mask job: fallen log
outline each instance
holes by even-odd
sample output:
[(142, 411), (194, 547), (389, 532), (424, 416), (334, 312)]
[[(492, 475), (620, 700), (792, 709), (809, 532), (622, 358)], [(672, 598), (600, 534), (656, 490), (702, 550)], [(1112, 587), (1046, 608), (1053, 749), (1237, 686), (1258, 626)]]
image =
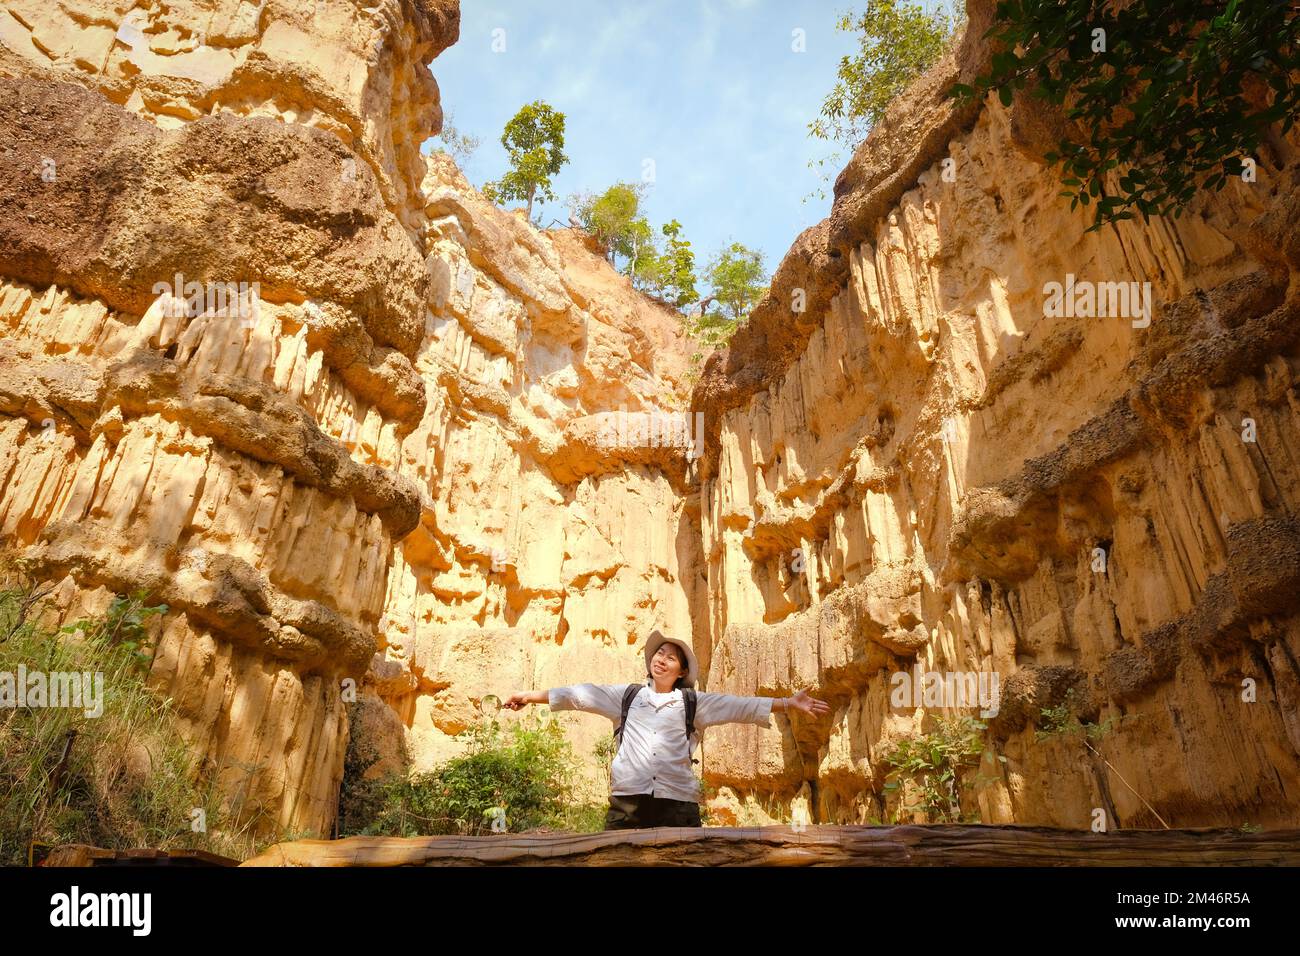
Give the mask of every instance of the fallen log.
[(1035, 827), (966, 825), (835, 826), (736, 828), (655, 828), (576, 834), (497, 834), (475, 837), (435, 836), (414, 838), (352, 837), (339, 840), (304, 840), (275, 844), (241, 866), (368, 867), (421, 866), (824, 866), (1295, 866), (1300, 865), (1300, 830), (1246, 832), (1230, 829), (1118, 830), (1107, 833)]
[(239, 865), (239, 860), (200, 850), (168, 850), (146, 849), (112, 850), (83, 844), (65, 844), (53, 848), (39, 865), (46, 867), (162, 866), (210, 866), (231, 867)]

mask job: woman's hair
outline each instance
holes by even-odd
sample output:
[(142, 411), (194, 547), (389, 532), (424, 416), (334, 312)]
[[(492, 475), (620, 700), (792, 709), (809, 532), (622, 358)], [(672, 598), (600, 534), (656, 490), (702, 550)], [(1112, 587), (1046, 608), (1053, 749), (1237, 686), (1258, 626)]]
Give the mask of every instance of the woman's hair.
[[(664, 646), (670, 647), (675, 654), (678, 661), (683, 671), (674, 682), (672, 689), (678, 689), (685, 686), (688, 676), (688, 669), (689, 665), (681, 648), (677, 645), (667, 641)], [(653, 681), (653, 676), (648, 669), (647, 674), (647, 679)]]

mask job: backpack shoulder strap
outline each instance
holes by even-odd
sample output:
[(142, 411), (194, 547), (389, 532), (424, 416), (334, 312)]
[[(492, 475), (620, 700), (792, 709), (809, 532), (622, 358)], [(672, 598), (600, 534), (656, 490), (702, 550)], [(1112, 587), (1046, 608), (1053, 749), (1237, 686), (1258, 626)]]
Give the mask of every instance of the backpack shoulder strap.
[(696, 710), (697, 701), (696, 696), (696, 691), (692, 688), (687, 687), (682, 689), (685, 708), (686, 729), (688, 738), (694, 733), (694, 721)]
[[(694, 721), (697, 702), (696, 695), (696, 691), (692, 688), (682, 688), (684, 703), (687, 741), (688, 741), (688, 746), (695, 732)], [(697, 759), (692, 758), (692, 763), (699, 763)]]
[(614, 732), (617, 743), (621, 746), (622, 734), (630, 707), (633, 701), (641, 689), (643, 685), (634, 684), (628, 686), (624, 692), (621, 704), (621, 711), (619, 723)]

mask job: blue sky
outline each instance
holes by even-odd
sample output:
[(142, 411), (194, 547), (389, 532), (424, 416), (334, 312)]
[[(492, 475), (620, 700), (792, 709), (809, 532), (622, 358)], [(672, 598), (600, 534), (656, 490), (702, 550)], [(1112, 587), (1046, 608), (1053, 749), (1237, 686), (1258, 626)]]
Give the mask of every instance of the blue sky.
[[(807, 161), (836, 152), (835, 144), (809, 138), (807, 129), (834, 83), (839, 58), (856, 50), (856, 38), (835, 29), (837, 14), (862, 2), (823, 0), (567, 0), (543, 5), (533, 0), (467, 0), (463, 3), (460, 40), (430, 65), (457, 128), (483, 141), (464, 171), (476, 187), (506, 171), (506, 154), (499, 141), (504, 125), (522, 105), (540, 98), (567, 115), (565, 152), (571, 160), (555, 181), (557, 201), (541, 206), (541, 223), (568, 220), (564, 200), (577, 191), (599, 191), (618, 181), (641, 181), (645, 159), (654, 160), (655, 181), (644, 207), (654, 228), (675, 217), (682, 223), (701, 266), (715, 250), (734, 240), (761, 250), (770, 275), (800, 231), (827, 216), (831, 199), (804, 198), (823, 185)], [(505, 52), (493, 52), (493, 30), (504, 30)], [(792, 51), (795, 29), (803, 29), (806, 52)]]

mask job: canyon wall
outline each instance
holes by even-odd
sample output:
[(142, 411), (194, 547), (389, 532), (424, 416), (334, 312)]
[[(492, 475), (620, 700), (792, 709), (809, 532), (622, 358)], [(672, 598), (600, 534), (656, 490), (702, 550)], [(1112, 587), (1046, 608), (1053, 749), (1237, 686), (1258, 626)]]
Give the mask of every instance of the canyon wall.
[[(1200, 196), (1181, 218), (1129, 221), (1089, 234), (1042, 158), (1064, 120), (1026, 98), (956, 107), (941, 92), (983, 65), (990, 3), (970, 2), (966, 39), (896, 103), (838, 178), (832, 216), (797, 239), (761, 305), (688, 395), (686, 342), (676, 313), (634, 291), (576, 231), (542, 231), (485, 201), (445, 156), (419, 150), (442, 122), (430, 61), (458, 37), (459, 8), (448, 0), (2, 1), (0, 57), (0, 543), (52, 583), (60, 619), (102, 609), (113, 594), (144, 590), (166, 604), (149, 680), (174, 702), (189, 740), (246, 816), (310, 834), (329, 831), (349, 745), (373, 762), (366, 774), (426, 769), (460, 750), (455, 735), (513, 690), (641, 679), (640, 646), (652, 628), (693, 638), (709, 691), (784, 695), (805, 687), (834, 706), (827, 719), (775, 715), (772, 725), (711, 728), (701, 750), (715, 821), (751, 823), (801, 812), (822, 823), (885, 820), (899, 805), (884, 789), (889, 747), (968, 707), (891, 699), (895, 674), (921, 670), (998, 676), (999, 697), (965, 807), (985, 820), (1088, 828), (1100, 808), (1111, 826), (1300, 823), (1300, 526), (1296, 375), (1297, 135), (1271, 137), (1253, 180)], [(1139, 284), (1123, 315), (1045, 308), (1049, 284)], [(651, 442), (653, 411), (690, 408), (704, 417), (704, 457)], [(611, 728), (602, 717), (561, 715), (587, 771), (579, 794), (601, 801), (608, 785), (590, 747)], [(1036, 735), (1043, 708), (1065, 705), (1109, 731), (1092, 741)]]
[[(710, 690), (783, 694), (808, 686), (835, 706), (829, 718), (713, 731), (726, 756), (706, 763), (734, 815), (743, 802), (805, 803), (815, 821), (849, 823), (889, 818), (899, 801), (884, 791), (890, 747), (936, 726), (934, 718), (987, 711), (989, 747), (967, 777), (965, 809), (984, 820), (1089, 828), (1104, 813), (1108, 826), (1292, 825), (1300, 820), (1300, 404), (1297, 392), (1300, 153), (1296, 131), (1271, 136), (1257, 159), (1257, 178), (1199, 195), (1180, 218), (1124, 221), (1090, 233), (1091, 209), (1059, 198), (1058, 174), (1042, 160), (1067, 120), (1028, 97), (959, 106), (941, 95), (953, 81), (969, 82), (989, 55), (981, 41), (992, 4), (971, 2), (964, 42), (894, 104), (837, 180), (831, 217), (799, 237), (751, 320), (708, 365), (694, 400), (708, 422), (700, 507), (709, 604), (695, 631), (710, 660)], [(928, 673), (996, 676), (1001, 700), (988, 709), (950, 697), (891, 697), (903, 672), (911, 689)], [(1105, 734), (1037, 737), (1043, 708), (1065, 706)], [(1125, 312), (1112, 283), (1151, 300), (1147, 316), (1135, 296)], [(1068, 289), (1069, 308), (1053, 308), (1051, 282)]]
[[(150, 683), (173, 701), (185, 734), (242, 817), (264, 827), (325, 834), (333, 823), (349, 738), (355, 734), (378, 761), (368, 772), (428, 768), (454, 751), (485, 695), (581, 680), (636, 680), (642, 671), (635, 644), (652, 628), (690, 629), (685, 569), (697, 566), (698, 539), (687, 533), (687, 450), (604, 441), (605, 427), (685, 404), (686, 345), (673, 312), (639, 295), (572, 231), (543, 233), (483, 201), (444, 156), (419, 152), (442, 123), (438, 89), (427, 64), (459, 35), (455, 0), (142, 2), (7, 0), (0, 18), (0, 284), (0, 543), (57, 588), (54, 613), (65, 620), (103, 609), (113, 594), (143, 591), (169, 608), (156, 639)], [(588, 759), (588, 791), (603, 789), (603, 771)]]

